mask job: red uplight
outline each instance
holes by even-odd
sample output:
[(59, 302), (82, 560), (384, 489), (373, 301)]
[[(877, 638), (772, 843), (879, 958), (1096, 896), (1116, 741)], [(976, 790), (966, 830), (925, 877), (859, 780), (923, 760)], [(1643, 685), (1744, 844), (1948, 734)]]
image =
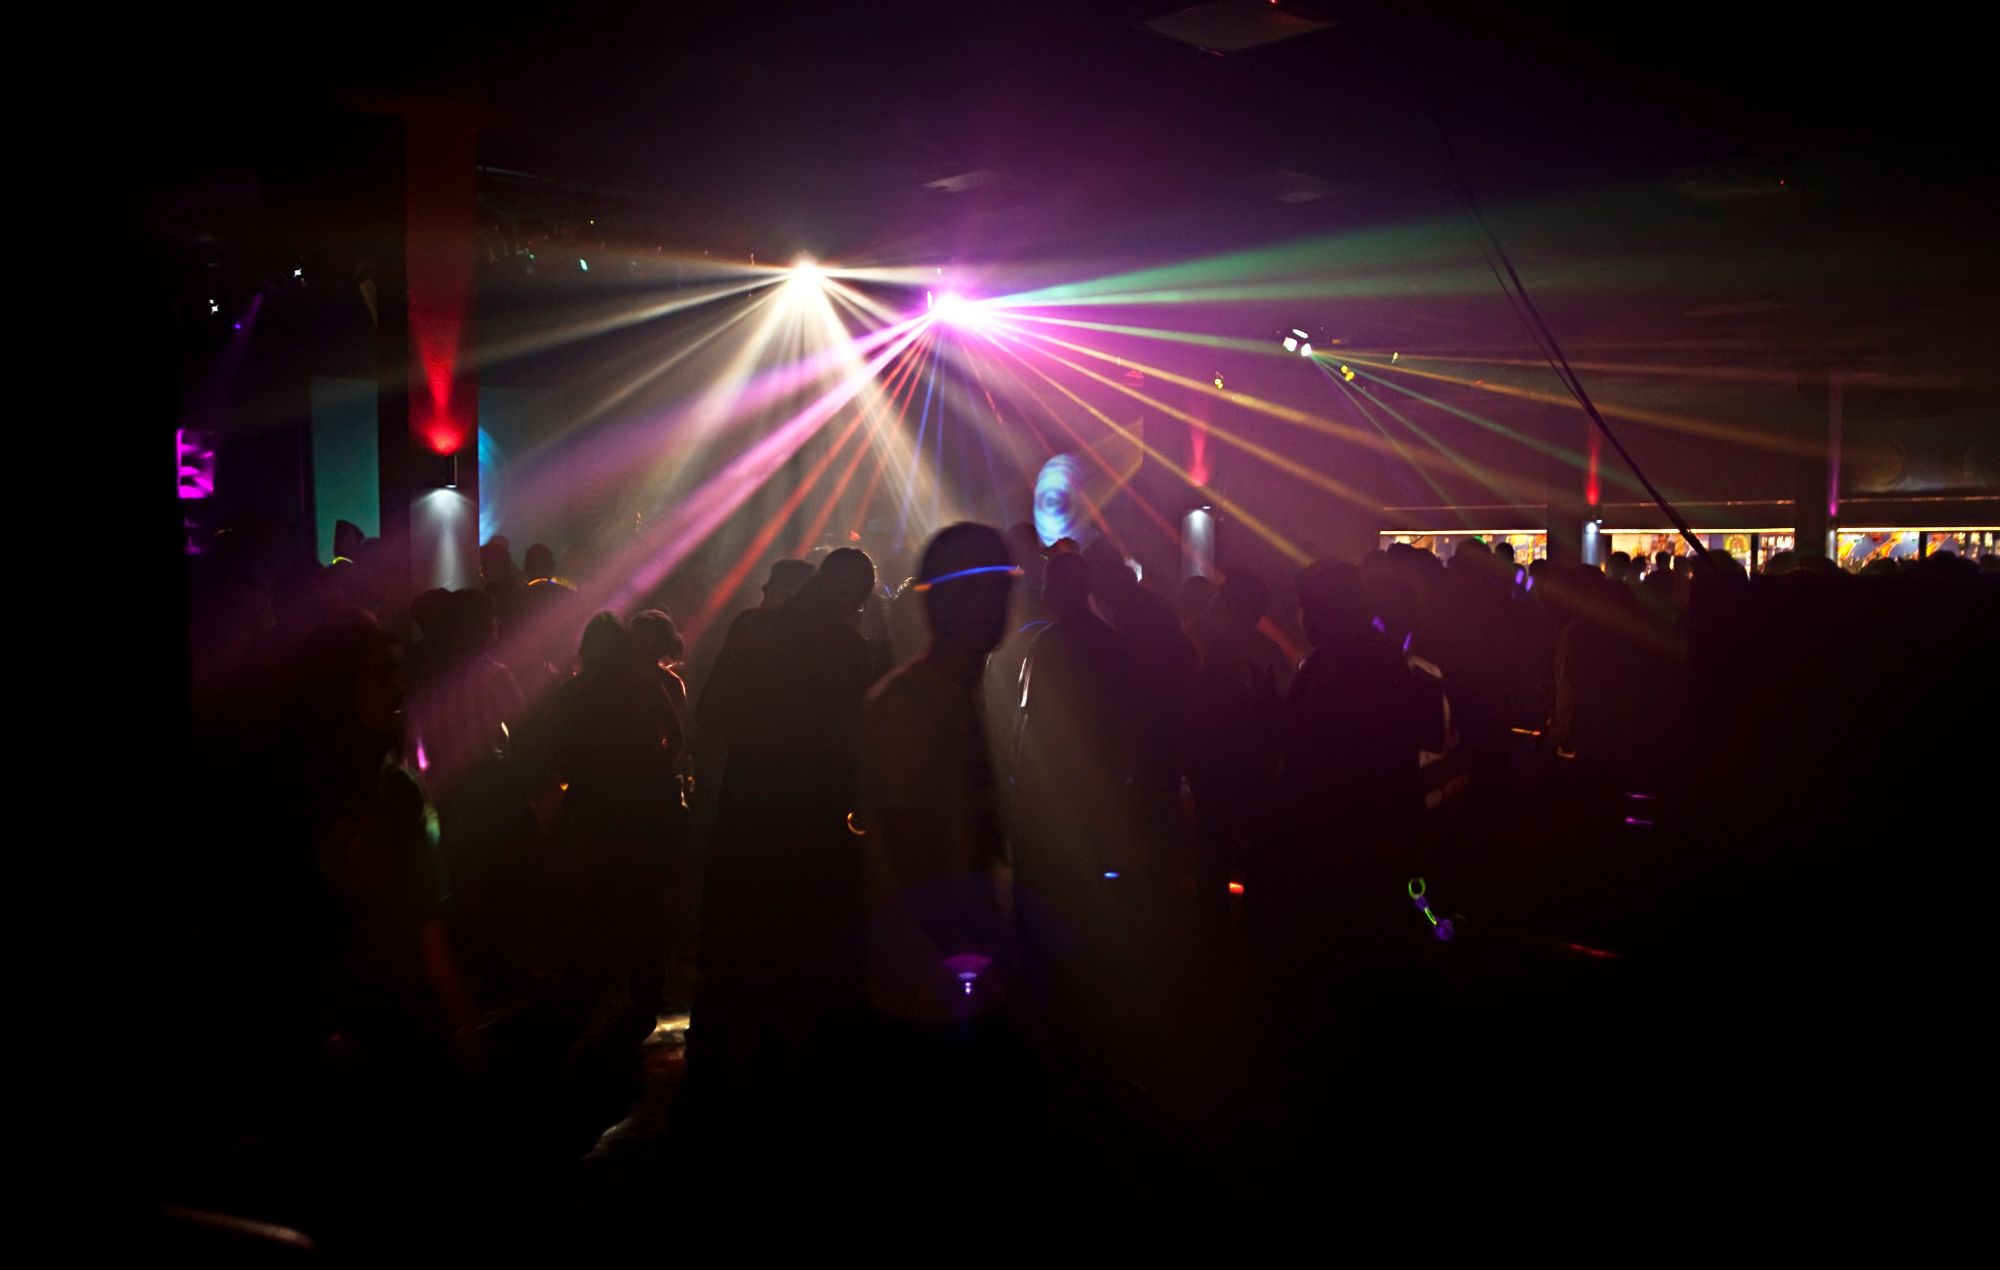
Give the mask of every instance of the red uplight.
[(458, 452), (467, 439), (463, 428), (446, 419), (438, 419), (425, 426), (422, 431), (424, 442), (438, 456), (449, 456)]
[(1608, 960), (1618, 959), (1618, 955), (1614, 952), (1573, 943), (1563, 943), (1563, 949), (1589, 957), (1593, 959)]

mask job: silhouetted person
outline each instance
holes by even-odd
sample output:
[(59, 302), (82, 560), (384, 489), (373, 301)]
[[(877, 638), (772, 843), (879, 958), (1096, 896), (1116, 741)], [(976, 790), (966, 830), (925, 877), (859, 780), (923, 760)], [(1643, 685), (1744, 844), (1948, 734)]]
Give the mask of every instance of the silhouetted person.
[(1609, 559), (1604, 561), (1604, 576), (1619, 584), (1623, 584), (1632, 578), (1632, 556), (1626, 552), (1612, 552)]
[[(1030, 647), (1049, 621), (1042, 581), (1047, 562), (1033, 526), (1024, 522), (1012, 526), (1006, 536), (1010, 560), (1022, 571), (1011, 598), (1007, 633), (988, 661), (986, 672), (986, 718), (1004, 789), (1013, 790), (1023, 699), (1022, 674)], [(913, 657), (922, 647), (921, 593), (912, 592), (908, 597), (913, 632), (918, 636), (908, 654)]]
[(790, 601), (815, 573), (814, 566), (802, 559), (784, 558), (773, 563), (761, 591), (761, 607), (765, 609), (781, 608)]
[(857, 810), (853, 763), (853, 731), (870, 676), (870, 654), (857, 628), (861, 609), (874, 585), (874, 564), (864, 553), (847, 547), (830, 553), (817, 573), (781, 608), (746, 612), (733, 624), (696, 707), (703, 735), (725, 749), (721, 787), (702, 897), (701, 985), (690, 1035), (690, 1071), (711, 1093), (774, 1092), (773, 1083), (792, 1081), (801, 1054), (858, 994), (858, 858), (848, 816)]
[(1002, 1152), (1017, 1142), (1025, 1118), (1023, 1069), (1004, 1007), (1015, 964), (1008, 913), (1010, 887), (980, 691), (983, 662), (1005, 633), (1014, 568), (999, 534), (986, 526), (959, 524), (941, 530), (923, 553), (919, 574), (932, 638), (923, 654), (874, 687), (862, 715), (861, 752), (867, 879), (867, 995), (873, 1041), (864, 1064), (871, 1133), (880, 1127), (883, 1158), (904, 1165), (891, 1183), (922, 1212), (945, 1200), (961, 1183), (937, 1161), (970, 1158), (1006, 1168)]
[(1197, 639), (1197, 627), (1208, 615), (1213, 605), (1217, 591), (1216, 585), (1206, 576), (1196, 574), (1185, 579), (1180, 590), (1177, 606), (1183, 629), (1192, 641)]
[(356, 524), (343, 520), (337, 520), (334, 528), (333, 553), (335, 558), (352, 561), (358, 558), (361, 553), (362, 544), (366, 541), (366, 535)]
[(1184, 760), (1187, 703), (1192, 676), (1199, 660), (1195, 649), (1183, 632), (1173, 604), (1141, 585), (1112, 542), (1099, 538), (1082, 553), (1090, 569), (1090, 588), (1094, 604), (1129, 646), (1135, 671), (1143, 683), (1142, 745), (1133, 778), (1141, 796), (1153, 800), (1157, 812), (1165, 803), (1177, 801)]
[(517, 604), (511, 627), (503, 627), (508, 662), (523, 690), (534, 701), (568, 677), (577, 650), (575, 640), (583, 614), (578, 612), (574, 590), (555, 578), (555, 553), (544, 544), (536, 544), (527, 551), (523, 572), (527, 580)]
[(901, 665), (920, 653), (928, 638), (928, 631), (923, 612), (921, 595), (912, 588), (917, 579), (912, 577), (899, 584), (888, 607), (888, 629), (892, 665)]
[[(305, 1003), (318, 1049), (319, 1138), (313, 1143), (314, 1163), (366, 1200), (328, 1210), (321, 1220), (403, 1222), (424, 1208), (414, 1195), (448, 1143), (452, 1095), (475, 1054), (477, 1016), (447, 932), (448, 887), (436, 849), (434, 817), (418, 777), (400, 762), (402, 687), (393, 639), (365, 612), (333, 615), (296, 647), (291, 679), (259, 756), (234, 776), (256, 790), (259, 851), (280, 862), (289, 882), (258, 898), (309, 957), (310, 976), (252, 1007), (272, 1018)], [(242, 949), (245, 957), (283, 961), (284, 943)]]
[(680, 725), (657, 671), (625, 627), (612, 614), (600, 613), (587, 624), (579, 649), (577, 675), (559, 685), (542, 724), (548, 769), (563, 784), (562, 821), (574, 916), (572, 964), (608, 992), (627, 987), (636, 1028), (649, 1032), (660, 1005), (666, 954), (666, 891), (670, 852), (678, 849)]
[(1127, 643), (1091, 610), (1091, 573), (1083, 558), (1069, 554), (1050, 561), (1046, 574), (1045, 605), (1050, 618), (1033, 640), (1021, 677), (1023, 703), (1015, 761), (1024, 826), (1017, 854), (1024, 880), (1060, 904), (1105, 872), (1136, 873), (1130, 783), (1138, 758), (1142, 720), (1139, 682)]
[(686, 649), (685, 640), (670, 615), (660, 609), (650, 609), (635, 615), (630, 624), (632, 633), (643, 654), (651, 660), (659, 673), (661, 682), (674, 704), (678, 718), (686, 720), (688, 707), (688, 688), (678, 669), (685, 659)]
[(1277, 906), (1281, 937), (1298, 938), (1312, 927), (1329, 928), (1338, 939), (1404, 916), (1396, 876), (1424, 807), (1417, 757), (1427, 738), (1434, 702), (1421, 690), (1395, 642), (1373, 625), (1363, 603), (1358, 572), (1350, 566), (1321, 561), (1301, 573), (1298, 584), (1302, 620), (1312, 648), (1286, 696), (1280, 791), (1287, 818), (1287, 841), (1265, 855), (1269, 867), (1249, 885), (1266, 893), (1259, 907)]
[(1195, 636), (1203, 661), (1194, 679), (1191, 724), (1190, 771), (1198, 815), (1196, 897), (1201, 908), (1218, 917), (1228, 899), (1227, 885), (1238, 865), (1273, 832), (1272, 809), (1283, 696), (1291, 681), (1291, 670), (1275, 643), (1257, 628), (1269, 607), (1269, 588), (1254, 573), (1233, 569), (1217, 594), (1211, 613), (1196, 625)]
[(1666, 625), (1650, 618), (1632, 588), (1584, 569), (1556, 588), (1554, 597), (1569, 616), (1557, 644), (1555, 708), (1552, 719), (1555, 743), (1574, 755), (1580, 768), (1614, 783), (1670, 759), (1668, 740), (1678, 734), (1678, 718), (1685, 705), (1680, 688), (1682, 655), (1678, 639)]
[(556, 568), (556, 560), (554, 550), (545, 544), (537, 543), (529, 547), (523, 561), (523, 577), (528, 584), (547, 581), (555, 578)]
[(480, 548), (481, 585), (492, 596), (502, 632), (512, 631), (524, 598), (525, 584), (511, 556), (511, 545), (505, 537), (496, 535)]

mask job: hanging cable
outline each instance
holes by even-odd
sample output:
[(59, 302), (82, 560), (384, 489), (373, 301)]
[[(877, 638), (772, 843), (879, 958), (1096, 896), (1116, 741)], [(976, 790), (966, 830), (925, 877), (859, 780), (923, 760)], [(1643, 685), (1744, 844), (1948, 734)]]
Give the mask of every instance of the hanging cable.
[(1438, 135), (1456, 191), (1479, 233), (1481, 248), (1500, 285), (1542, 355), (1575, 400), (1628, 467), (1643, 488), (1704, 565), (1713, 568), (1714, 562), (1683, 516), (1655, 486), (1604, 419), (1565, 356), (1552, 330), (1540, 314), (1513, 264), (1484, 215), (1469, 181), (1464, 175), (1439, 112), (1426, 103), (1424, 113)]

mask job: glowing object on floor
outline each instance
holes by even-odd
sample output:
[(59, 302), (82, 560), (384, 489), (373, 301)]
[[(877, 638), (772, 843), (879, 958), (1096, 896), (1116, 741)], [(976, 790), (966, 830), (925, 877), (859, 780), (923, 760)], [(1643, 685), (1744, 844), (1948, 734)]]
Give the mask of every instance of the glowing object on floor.
[(1409, 880), (1407, 892), (1415, 907), (1429, 922), (1436, 938), (1447, 943), (1454, 938), (1456, 931), (1455, 922), (1457, 918), (1439, 918), (1432, 909), (1426, 895), (1427, 885), (1424, 878), (1419, 877)]
[(992, 964), (992, 958), (976, 953), (962, 953), (944, 959), (943, 965), (963, 987), (964, 995), (970, 996), (978, 979)]

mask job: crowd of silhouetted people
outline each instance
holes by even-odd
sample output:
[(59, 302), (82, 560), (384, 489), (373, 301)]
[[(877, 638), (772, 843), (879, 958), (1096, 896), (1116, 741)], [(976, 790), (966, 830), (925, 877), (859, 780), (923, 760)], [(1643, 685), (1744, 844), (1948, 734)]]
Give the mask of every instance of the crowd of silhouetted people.
[[(912, 1202), (950, 1207), (971, 1183), (951, 1164), (976, 1143), (980, 1158), (1047, 1161), (1068, 1115), (1201, 1080), (1162, 1056), (1181, 1029), (1173, 997), (1224, 961), (1250, 967), (1284, 1051), (1330, 1042), (1302, 1021), (1320, 985), (1393, 979), (1399, 961), (1433, 954), (1449, 931), (1412, 899), (1446, 839), (1460, 843), (1500, 815), (1536, 771), (1560, 769), (1578, 796), (1656, 800), (1697, 787), (1714, 764), (1756, 762), (1756, 744), (1791, 745), (1753, 715), (1810, 727), (1789, 705), (1810, 688), (1758, 670), (1791, 653), (1742, 645), (1748, 634), (1799, 629), (1871, 583), (1786, 557), (1747, 579), (1728, 557), (1612, 557), (1603, 568), (1515, 560), (1473, 540), (1446, 561), (1406, 546), (1277, 578), (1240, 567), (1171, 592), (1143, 584), (1110, 540), (1043, 544), (1028, 525), (939, 531), (905, 579), (852, 546), (770, 564), (760, 602), (702, 635), (697, 656), (682, 628), (690, 613), (597, 611), (536, 545), (517, 565), (504, 538), (480, 552), (480, 585), (417, 595), (395, 613), (379, 546), (348, 529), (333, 566), (289, 570), (274, 581), (225, 551), (203, 561), (194, 605), (199, 906), (187, 916), (209, 974), (198, 1016), (224, 1058), (208, 1068), (210, 1121), (252, 1139), (277, 1135), (311, 1159), (311, 1198), (282, 1215), (364, 1233), (361, 1212), (410, 1216), (436, 1170), (465, 1172), (467, 1143), (526, 1191), (584, 1151), (630, 1104), (661, 1016), (690, 1015), (673, 1131), (718, 1177), (826, 1189), (863, 1139), (901, 1163), (894, 1184)], [(1993, 587), (1968, 563), (1942, 558), (1902, 569), (1896, 604)], [(1769, 603), (1805, 604), (1790, 627), (1768, 627)]]

